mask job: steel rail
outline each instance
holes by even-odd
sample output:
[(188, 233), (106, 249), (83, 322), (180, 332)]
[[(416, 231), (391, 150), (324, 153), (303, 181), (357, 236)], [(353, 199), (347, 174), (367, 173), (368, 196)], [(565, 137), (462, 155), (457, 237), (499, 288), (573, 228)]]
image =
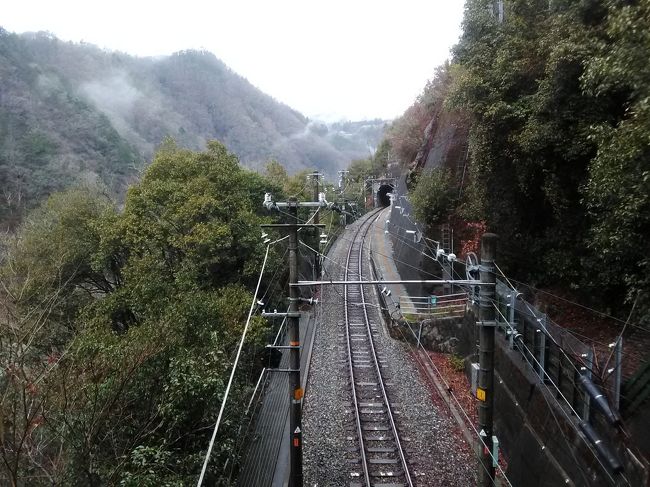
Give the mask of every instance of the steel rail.
[[(345, 276), (344, 295), (346, 336), (348, 355), (348, 362), (357, 434), (358, 435), (360, 460), (365, 486), (372, 487), (371, 476), (365, 442), (361, 406), (359, 402), (353, 357), (354, 355), (351, 336), (351, 306), (360, 304), (363, 309), (364, 323), (368, 339), (367, 343), (368, 357), (372, 362), (377, 384), (379, 388), (385, 409), (385, 417), (388, 421), (393, 436), (392, 443), (402, 466), (403, 472), (399, 476), (404, 478), (408, 487), (413, 487), (413, 483), (392, 411), (373, 338), (373, 334), (368, 313), (363, 285), (349, 282), (349, 275), (358, 273), (358, 279), (362, 280), (363, 268), (363, 251), (366, 237), (374, 217), (370, 216), (364, 223), (359, 226), (348, 249), (345, 270)], [(360, 303), (350, 303), (350, 290), (358, 291), (361, 301)], [(353, 269), (353, 257), (358, 257), (357, 269)], [(358, 249), (358, 255), (352, 254)]]
[[(394, 440), (397, 447), (397, 451), (401, 461), (408, 487), (413, 487), (413, 482), (409, 470), (404, 451), (399, 438), (399, 433), (396, 426), (390, 402), (387, 394), (376, 351), (368, 314), (367, 307), (363, 306), (363, 311), (366, 323), (370, 346), (379, 384), (381, 389), (392, 431), (394, 436)], [(371, 225), (369, 225), (363, 235), (361, 241), (359, 252), (359, 260), (358, 267), (359, 277), (361, 278), (363, 273), (362, 268), (362, 262), (363, 251), (366, 235)], [(363, 289), (363, 285), (360, 285), (361, 298), (361, 302), (365, 305), (365, 294)]]
[[(360, 408), (358, 403), (354, 370), (352, 359), (353, 355), (352, 350), (349, 313), (348, 296), (348, 285), (344, 285), (344, 302), (346, 330), (346, 338), (348, 354), (348, 363), (352, 393), (352, 397), (354, 408), (360, 455), (361, 455), (361, 464), (363, 471), (366, 487), (371, 487), (369, 470), (365, 450)], [(352, 251), (356, 240), (362, 227), (360, 224), (349, 247), (346, 261), (345, 274), (345, 280), (347, 280), (350, 268), (349, 264)]]

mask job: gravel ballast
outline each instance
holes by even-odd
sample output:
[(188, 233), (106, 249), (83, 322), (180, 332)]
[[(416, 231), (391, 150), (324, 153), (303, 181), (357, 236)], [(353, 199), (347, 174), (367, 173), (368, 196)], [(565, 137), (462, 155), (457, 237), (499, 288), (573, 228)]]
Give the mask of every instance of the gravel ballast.
[[(303, 411), (303, 428), (304, 484), (311, 487), (348, 486), (359, 479), (350, 476), (358, 467), (349, 461), (352, 449), (357, 445), (349, 426), (354, 417), (350, 407), (352, 401), (345, 355), (345, 343), (341, 337), (344, 333), (343, 289), (323, 285), (321, 301), (316, 310), (317, 327)], [(477, 462), (446, 408), (434, 403), (431, 397), (431, 388), (424, 380), (411, 354), (408, 344), (392, 339), (388, 334), (377, 308), (368, 307), (370, 320), (380, 326), (381, 332), (375, 335), (375, 346), (385, 365), (382, 369), (400, 433), (416, 486), (475, 486)], [(328, 254), (325, 278), (342, 279), (348, 247), (361, 220), (347, 228)], [(365, 285), (366, 302), (378, 304), (376, 290)], [(367, 251), (363, 260), (365, 279), (370, 275)]]

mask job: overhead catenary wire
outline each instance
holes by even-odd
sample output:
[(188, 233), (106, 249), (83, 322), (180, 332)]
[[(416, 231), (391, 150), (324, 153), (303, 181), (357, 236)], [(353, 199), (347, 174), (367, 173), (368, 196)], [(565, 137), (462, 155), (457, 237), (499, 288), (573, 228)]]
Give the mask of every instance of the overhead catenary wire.
[[(574, 413), (576, 417), (581, 417), (574, 408), (550, 376), (545, 369), (534, 356), (533, 352), (523, 343), (523, 340), (519, 340), (517, 343), (522, 345), (531, 356), (538, 366), (540, 371), (545, 375), (571, 410)], [(503, 314), (495, 302), (492, 302), (492, 304), (496, 310), (501, 316), (504, 320), (511, 332), (518, 336), (516, 329), (514, 329), (507, 319)]]
[[(439, 277), (439, 276), (431, 272), (426, 271), (418, 267), (401, 260), (374, 250), (373, 249), (373, 253), (381, 256), (391, 260), (394, 262), (399, 263), (403, 265), (418, 271), (423, 274), (433, 277)], [(350, 242), (351, 240), (345, 237), (341, 236), (339, 238), (344, 241)], [(320, 255), (325, 259), (330, 259), (327, 256), (319, 252)], [(308, 246), (312, 251), (316, 251), (316, 250)], [(335, 263), (339, 266), (342, 265), (339, 263)], [(303, 241), (302, 244), (307, 246)]]
[[(519, 337), (519, 341), (517, 343), (524, 347), (531, 357), (536, 363), (539, 369), (548, 379), (576, 416), (580, 417), (571, 404), (557, 386), (540, 362), (535, 357), (532, 351), (526, 346), (521, 337), (500, 310), (496, 301), (492, 299), (492, 304), (498, 313), (503, 319), (506, 324), (515, 337)], [(582, 374), (582, 372), (568, 355), (562, 346), (560, 346), (550, 332), (543, 327), (538, 329), (555, 344), (560, 352), (561, 352), (577, 374)], [(537, 315), (536, 315), (527, 303), (525, 303), (533, 317), (538, 319)], [(584, 369), (588, 369), (586, 365)]]
[[(274, 273), (270, 280), (268, 285), (265, 290), (260, 300), (264, 302), (265, 299), (272, 285), (274, 284), (275, 278), (281, 266), (278, 266), (274, 272)], [(269, 243), (269, 245), (273, 245), (277, 243), (281, 242), (289, 238), (289, 234), (279, 238)], [(311, 222), (314, 218), (320, 209), (319, 207), (306, 222), (307, 223)], [(288, 246), (284, 252), (280, 260), (283, 260), (286, 255), (288, 251)], [(297, 230), (299, 232), (304, 228), (301, 228)]]
[[(508, 278), (497, 265), (498, 270), (501, 275), (508, 283), (514, 291), (515, 287), (510, 281), (512, 281), (542, 293), (579, 307), (612, 320), (622, 323), (624, 328), (628, 326), (647, 332), (650, 331), (646, 328), (637, 324), (630, 323), (630, 319), (635, 306), (634, 303), (629, 317), (625, 320), (612, 316), (582, 304), (557, 295), (545, 290), (536, 287), (513, 278)], [(429, 255), (413, 246), (409, 245), (407, 241), (397, 234), (390, 232), (393, 235), (398, 238), (409, 247), (419, 252), (425, 256), (430, 257)], [(571, 330), (567, 329), (569, 333), (576, 335), (602, 345), (609, 347), (609, 346), (590, 337), (585, 336)], [(439, 242), (423, 236), (423, 239), (429, 250), (434, 251), (427, 243), (426, 240), (439, 244)], [(390, 224), (395, 226), (401, 229), (406, 230), (406, 229), (392, 222)], [(462, 265), (466, 265), (466, 263), (458, 259), (456, 262)], [(417, 227), (417, 222), (412, 222)]]
[[(418, 252), (424, 256), (436, 261), (438, 260), (429, 255), (420, 249), (416, 248), (398, 234), (389, 231), (389, 233), (399, 239), (403, 243), (412, 249)], [(597, 343), (605, 347), (609, 348), (609, 345), (598, 341), (594, 339), (580, 334), (569, 329), (565, 329), (568, 333), (584, 338), (594, 343)], [(510, 280), (501, 270), (497, 265), (497, 267), (502, 276), (508, 283), (513, 290), (515, 290), (515, 288), (510, 281)], [(462, 276), (452, 267), (452, 274), (451, 278), (453, 279), (453, 274), (462, 279)], [(432, 252), (433, 250), (428, 244), (425, 240), (430, 240), (438, 245), (438, 242), (434, 240), (428, 239), (425, 237), (423, 237), (427, 246)], [(391, 225), (395, 226), (398, 228), (405, 230), (404, 228), (392, 222), (391, 221)], [(531, 311), (530, 315), (536, 319), (538, 319), (538, 317), (535, 313)], [(463, 265), (467, 265), (462, 261), (454, 261)], [(552, 336), (549, 337), (558, 345), (557, 344)], [(391, 258), (382, 254), (378, 253), (380, 255)], [(373, 226), (377, 224), (376, 222), (373, 222)], [(392, 260), (399, 262), (399, 261), (393, 258)], [(531, 286), (524, 283), (521, 284)], [(435, 274), (429, 273), (431, 275)], [(577, 302), (573, 304), (578, 304)], [(596, 311), (595, 309), (591, 311)], [(404, 264), (406, 263), (400, 262)], [(527, 306), (529, 309), (531, 308)]]
[[(275, 279), (280, 269), (282, 269), (282, 266), (277, 266), (264, 292), (260, 298), (259, 298), (261, 302), (266, 302), (265, 299), (271, 287), (275, 282)], [(280, 260), (283, 261), (285, 257), (288, 252), (288, 247), (286, 247), (284, 252)], [(272, 294), (270, 299), (271, 301), (275, 294)], [(275, 243), (277, 242), (273, 242), (271, 244)]]
[[(312, 251), (317, 253), (321, 255), (326, 259), (332, 262), (336, 265), (342, 267), (344, 267), (342, 265), (335, 261), (331, 259), (327, 256), (317, 251), (303, 241), (299, 242), (304, 246), (308, 248)], [(486, 446), (486, 444), (482, 439), (478, 433), (478, 431), (474, 427), (472, 424), (472, 428), (477, 435), (477, 436), (481, 442), (482, 441), (484, 446)], [(505, 472), (502, 471), (500, 465), (499, 468), (504, 477), (508, 483), (510, 485), (511, 485), (509, 481), (505, 475)], [(388, 256), (387, 256), (378, 252), (375, 253), (378, 255), (383, 255), (388, 258), (394, 261), (398, 260)], [(433, 259), (433, 258), (425, 253), (418, 249), (415, 250), (417, 250), (424, 255), (428, 257)], [(470, 423), (471, 425), (471, 421), (463, 409), (463, 413), (467, 419)], [(458, 401), (455, 397), (454, 398), (461, 408), (462, 411), (462, 407)], [(347, 239), (343, 237), (343, 240), (350, 240), (348, 239)], [(416, 267), (414, 266), (410, 266), (414, 268)], [(435, 368), (435, 364), (431, 364), (434, 366)], [(407, 265), (409, 264), (405, 263), (403, 263)]]
[[(557, 386), (543, 368), (530, 349), (519, 339), (518, 344), (524, 347), (528, 353), (528, 355), (524, 353), (522, 355), (530, 367), (534, 370), (534, 365), (530, 362), (529, 357), (533, 360), (538, 367), (542, 370), (548, 379), (564, 400), (576, 416), (576, 417), (581, 418), (574, 409), (563, 394), (562, 394)], [(556, 396), (552, 392), (547, 384), (542, 380), (538, 381), (547, 391), (549, 396), (553, 397), (560, 410), (566, 418), (567, 421), (578, 434), (580, 437), (581, 433), (579, 429), (567, 412), (560, 404)], [(599, 463), (605, 473), (614, 484), (614, 479), (609, 472), (608, 468), (603, 463), (599, 456), (587, 442), (584, 442), (588, 449)], [(548, 400), (547, 395), (542, 392), (541, 394), (544, 399), (556, 422), (560, 431), (565, 439), (566, 441), (566, 435), (563, 433), (562, 428), (554, 414), (552, 407)]]
[[(544, 326), (538, 329), (555, 344), (558, 349), (565, 357), (576, 373), (581, 374), (583, 371), (578, 368), (572, 359), (567, 353), (567, 351), (560, 345), (552, 334)], [(507, 324), (512, 333), (516, 331), (505, 317), (498, 307), (498, 303), (493, 299), (492, 303)], [(524, 300), (524, 303), (528, 309), (528, 314), (524, 311), (519, 311), (520, 313), (525, 314), (539, 320), (539, 318), (532, 308)], [(592, 373), (596, 372), (593, 366), (589, 366), (579, 359), (582, 367)], [(581, 354), (576, 353), (574, 350), (570, 350), (577, 360)], [(547, 375), (544, 368), (544, 373)], [(531, 351), (526, 347), (529, 352)], [(503, 277), (507, 279), (505, 275)], [(563, 330), (567, 330), (564, 327)], [(621, 397), (625, 397), (623, 394)]]
[[(637, 303), (638, 302), (639, 294), (637, 294), (633, 305), (631, 309), (626, 322), (617, 338), (617, 342), (622, 339), (629, 321), (632, 316)], [(606, 369), (613, 355), (615, 350), (613, 348), (605, 364), (605, 369)]]
[(201, 487), (209, 461), (214, 444), (224, 411), (237, 367), (252, 315), (257, 303), (257, 297), (268, 257), (270, 246), (267, 246), (265, 255), (255, 291), (249, 311), (247, 319), (239, 344), (236, 357), (234, 362), (226, 389), (224, 395), (221, 406), (209, 444), (205, 457), (199, 479), (198, 478), (197, 487)]

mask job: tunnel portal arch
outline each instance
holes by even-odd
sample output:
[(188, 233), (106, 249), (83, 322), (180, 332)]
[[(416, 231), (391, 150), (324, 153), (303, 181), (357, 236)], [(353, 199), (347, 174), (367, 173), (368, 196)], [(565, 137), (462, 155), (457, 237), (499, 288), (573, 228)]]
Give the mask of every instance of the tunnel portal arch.
[(390, 205), (390, 200), (389, 193), (392, 193), (393, 189), (393, 185), (389, 184), (382, 184), (377, 191), (377, 199), (376, 199), (378, 206), (387, 207)]

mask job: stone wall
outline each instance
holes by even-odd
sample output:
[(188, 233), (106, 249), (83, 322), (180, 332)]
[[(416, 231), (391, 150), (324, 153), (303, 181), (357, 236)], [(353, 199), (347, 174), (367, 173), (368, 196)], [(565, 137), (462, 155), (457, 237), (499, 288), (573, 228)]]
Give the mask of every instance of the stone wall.
[[(464, 358), (473, 352), (474, 335), (472, 326), (468, 326), (468, 315), (461, 317), (454, 317), (423, 320), (421, 323), (409, 322), (402, 319), (392, 321), (392, 328), (391, 335), (395, 338), (402, 339), (403, 336), (408, 337), (409, 342), (416, 343), (418, 335), (424, 348), (432, 351), (457, 355)], [(471, 318), (472, 322), (476, 321)]]

